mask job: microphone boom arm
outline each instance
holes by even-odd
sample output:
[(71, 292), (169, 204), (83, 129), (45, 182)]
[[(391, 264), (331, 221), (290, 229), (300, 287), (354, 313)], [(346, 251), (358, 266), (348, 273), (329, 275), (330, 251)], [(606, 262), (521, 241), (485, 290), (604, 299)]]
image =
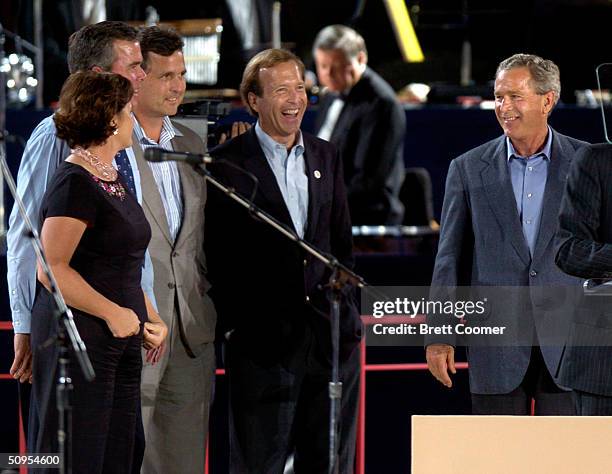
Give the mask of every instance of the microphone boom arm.
[(257, 207), (254, 203), (235, 191), (233, 188), (226, 186), (215, 178), (209, 171), (200, 164), (194, 165), (195, 171), (202, 176), (209, 182), (226, 195), (248, 210), (251, 214), (274, 228), (289, 239), (293, 241), (308, 253), (323, 263), (334, 272), (337, 272), (336, 279), (336, 284), (341, 286), (348, 284), (361, 288), (369, 286), (363, 278), (338, 261), (334, 256), (327, 254), (301, 238), (285, 225), (269, 214)]

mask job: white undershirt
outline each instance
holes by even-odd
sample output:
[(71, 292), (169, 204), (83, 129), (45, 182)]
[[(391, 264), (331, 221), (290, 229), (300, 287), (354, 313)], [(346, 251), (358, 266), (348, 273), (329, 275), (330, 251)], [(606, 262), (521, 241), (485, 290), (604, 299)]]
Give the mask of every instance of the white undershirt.
[(322, 126), (317, 135), (320, 138), (324, 140), (329, 141), (341, 112), (344, 106), (344, 100), (340, 98), (336, 98), (332, 103), (328, 109), (327, 114), (324, 121)]
[(91, 25), (106, 20), (106, 4), (105, 0), (82, 0), (82, 11), (84, 23), (87, 25)]
[(259, 44), (259, 37), (258, 18), (256, 6), (254, 0), (227, 0), (226, 2), (231, 14), (235, 26), (240, 35), (242, 42), (243, 49), (248, 50)]

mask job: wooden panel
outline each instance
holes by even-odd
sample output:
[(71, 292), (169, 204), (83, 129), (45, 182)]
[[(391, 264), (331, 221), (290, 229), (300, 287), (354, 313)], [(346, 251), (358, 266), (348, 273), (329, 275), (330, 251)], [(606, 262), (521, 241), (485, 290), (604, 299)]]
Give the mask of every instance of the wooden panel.
[(514, 416), (412, 416), (412, 474), (449, 473), (485, 474), (544, 473), (566, 474), (610, 472), (610, 440), (612, 436), (612, 424), (609, 417), (544, 417)]

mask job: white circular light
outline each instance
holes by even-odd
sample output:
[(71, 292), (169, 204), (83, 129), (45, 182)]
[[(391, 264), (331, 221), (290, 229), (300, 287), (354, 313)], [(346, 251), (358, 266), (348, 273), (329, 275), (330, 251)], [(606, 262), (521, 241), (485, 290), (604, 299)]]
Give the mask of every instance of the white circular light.
[(28, 91), (26, 88), (22, 88), (19, 90), (18, 97), (21, 102), (25, 102), (27, 101), (29, 97)]
[(2, 78), (5, 82), (7, 89), (6, 93), (7, 97), (7, 105), (14, 107), (21, 107), (33, 100), (38, 83), (37, 79), (33, 77), (34, 67), (31, 59), (23, 54), (12, 53), (3, 59), (0, 63), (0, 73), (4, 75)]

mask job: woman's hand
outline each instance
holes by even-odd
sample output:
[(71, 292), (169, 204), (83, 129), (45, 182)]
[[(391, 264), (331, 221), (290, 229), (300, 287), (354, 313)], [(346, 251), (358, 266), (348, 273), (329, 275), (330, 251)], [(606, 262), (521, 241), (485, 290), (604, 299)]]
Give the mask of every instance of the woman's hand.
[(128, 308), (122, 307), (118, 307), (118, 310), (114, 311), (113, 315), (105, 318), (106, 322), (114, 337), (119, 338), (126, 338), (138, 334), (140, 327), (140, 320), (134, 311)]
[(161, 320), (145, 322), (144, 327), (144, 332), (143, 334), (144, 338), (143, 345), (145, 349), (153, 349), (158, 347), (162, 344), (165, 339), (167, 335), (168, 331), (166, 324)]

